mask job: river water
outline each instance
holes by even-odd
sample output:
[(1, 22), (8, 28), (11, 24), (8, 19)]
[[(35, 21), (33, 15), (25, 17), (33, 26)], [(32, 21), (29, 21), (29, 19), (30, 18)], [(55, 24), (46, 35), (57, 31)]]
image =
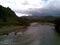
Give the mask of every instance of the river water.
[(23, 32), (17, 32), (15, 36), (15, 32), (12, 32), (8, 34), (10, 35), (6, 35), (0, 36), (0, 45), (60, 45), (60, 35), (53, 30), (54, 28), (54, 27), (46, 25), (42, 25), (37, 23), (32, 23), (28, 28), (27, 26), (27, 31)]

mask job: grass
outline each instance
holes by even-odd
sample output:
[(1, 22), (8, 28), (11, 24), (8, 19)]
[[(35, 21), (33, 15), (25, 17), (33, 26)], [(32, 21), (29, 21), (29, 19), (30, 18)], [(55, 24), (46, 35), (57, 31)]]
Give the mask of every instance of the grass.
[(26, 31), (26, 30), (25, 26), (16, 26), (12, 25), (10, 26), (5, 26), (1, 28), (0, 29), (0, 35), (9, 34), (7, 33), (13, 32), (17, 32), (22, 31), (22, 32)]
[[(0, 35), (9, 34), (7, 33), (14, 32), (18, 32), (22, 31), (22, 32), (26, 31), (26, 29), (27, 25), (26, 27), (27, 23), (26, 22), (25, 26), (19, 25), (10, 25), (0, 26)], [(36, 22), (40, 24), (53, 26), (55, 25), (53, 23), (43, 22)]]
[(45, 22), (38, 22), (39, 24), (46, 25), (54, 26), (54, 24), (53, 23)]
[(8, 33), (12, 32), (16, 32), (23, 31), (23, 32), (27, 29), (25, 28), (31, 24), (26, 21), (23, 21), (19, 23), (9, 23), (1, 22), (0, 25), (0, 35), (8, 34)]

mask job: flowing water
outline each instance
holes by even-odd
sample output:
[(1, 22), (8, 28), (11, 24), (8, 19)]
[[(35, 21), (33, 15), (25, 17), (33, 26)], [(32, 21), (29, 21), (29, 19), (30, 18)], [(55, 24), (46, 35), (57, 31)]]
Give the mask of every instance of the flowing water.
[(23, 32), (17, 32), (16, 36), (15, 33), (16, 32), (12, 32), (8, 34), (10, 35), (6, 35), (0, 36), (0, 45), (60, 45), (60, 35), (57, 34), (53, 29), (54, 27), (46, 25), (42, 25), (37, 23), (32, 23), (27, 29), (27, 31)]

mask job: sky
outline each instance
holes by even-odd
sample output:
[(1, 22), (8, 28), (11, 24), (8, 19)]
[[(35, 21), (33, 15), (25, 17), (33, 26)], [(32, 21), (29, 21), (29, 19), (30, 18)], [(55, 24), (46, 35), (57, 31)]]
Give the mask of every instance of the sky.
[(9, 7), (15, 12), (17, 16), (21, 17), (22, 16), (43, 16), (47, 15), (60, 16), (60, 0), (0, 0), (0, 5), (1, 5), (5, 7)]

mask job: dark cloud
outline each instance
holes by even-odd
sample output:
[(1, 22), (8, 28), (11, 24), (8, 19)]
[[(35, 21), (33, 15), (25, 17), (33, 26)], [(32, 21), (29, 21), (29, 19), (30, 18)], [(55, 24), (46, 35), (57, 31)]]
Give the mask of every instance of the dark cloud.
[(48, 15), (52, 16), (50, 15), (55, 16), (60, 16), (60, 0), (47, 0), (49, 1), (45, 0), (42, 0), (44, 1), (48, 1), (47, 2), (42, 8), (36, 8), (38, 9), (32, 8), (34, 9), (31, 8), (27, 10), (16, 10), (16, 13), (29, 14), (27, 15), (32, 14), (32, 16), (44, 16)]
[(44, 16), (49, 15), (56, 16), (60, 16), (60, 10), (56, 9), (51, 8), (53, 9), (46, 9), (43, 8), (39, 9), (29, 10), (21, 11), (23, 10), (16, 11), (17, 13), (28, 14), (32, 14), (32, 16)]

